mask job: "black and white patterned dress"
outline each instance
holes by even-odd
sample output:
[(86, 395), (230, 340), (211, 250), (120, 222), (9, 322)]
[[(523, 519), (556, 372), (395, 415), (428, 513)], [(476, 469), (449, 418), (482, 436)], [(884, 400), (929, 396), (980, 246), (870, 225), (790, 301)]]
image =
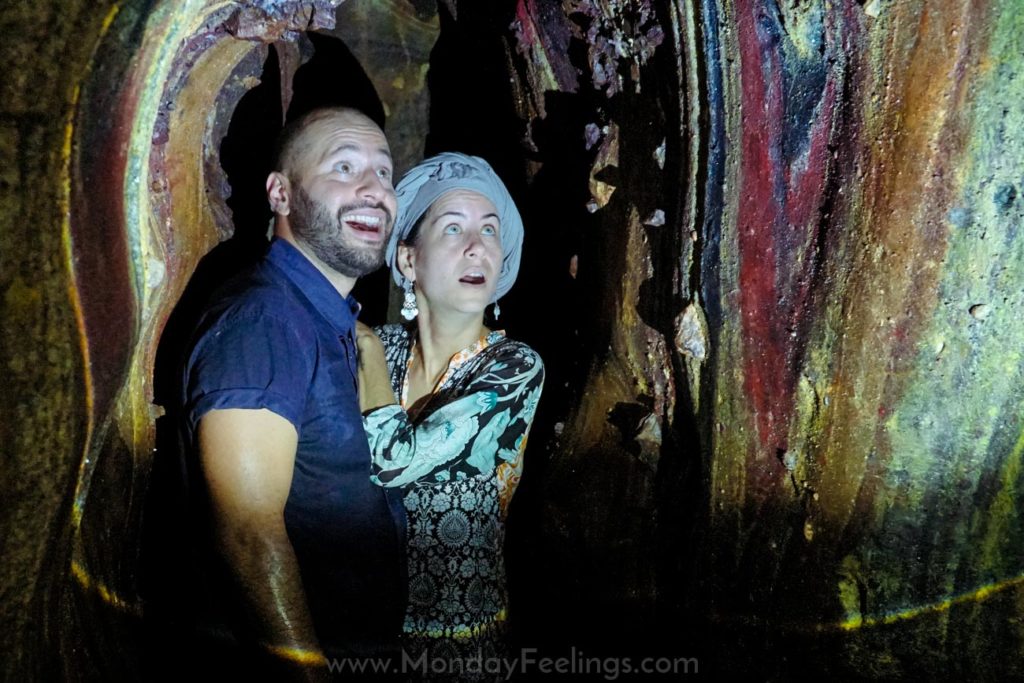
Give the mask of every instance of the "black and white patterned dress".
[(406, 657), (421, 662), (424, 655), (436, 666), (428, 676), (436, 681), (445, 668), (453, 681), (475, 679), (460, 667), (471, 658), (504, 657), (507, 599), (502, 551), (506, 510), (520, 477), (527, 437), (543, 385), (543, 365), (538, 355), (524, 344), (507, 339), (502, 332), (492, 332), (454, 356), (430, 398), (413, 420), (406, 411), (407, 375), (416, 333), (398, 324), (377, 329), (383, 343), (394, 391), (401, 403), (369, 411), (363, 418), (373, 458), (373, 480), (382, 486), (401, 487), (408, 520), (408, 546), (409, 599), (404, 625)]

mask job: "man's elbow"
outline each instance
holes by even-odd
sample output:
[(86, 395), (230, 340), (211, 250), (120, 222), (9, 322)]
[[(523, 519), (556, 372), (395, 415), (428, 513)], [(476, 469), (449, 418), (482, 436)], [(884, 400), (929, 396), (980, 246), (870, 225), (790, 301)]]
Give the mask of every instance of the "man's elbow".
[(291, 549), (284, 521), (283, 514), (263, 514), (258, 516), (243, 518), (237, 516), (215, 515), (213, 529), (215, 548), (230, 564), (247, 563), (261, 557), (275, 554), (285, 547)]

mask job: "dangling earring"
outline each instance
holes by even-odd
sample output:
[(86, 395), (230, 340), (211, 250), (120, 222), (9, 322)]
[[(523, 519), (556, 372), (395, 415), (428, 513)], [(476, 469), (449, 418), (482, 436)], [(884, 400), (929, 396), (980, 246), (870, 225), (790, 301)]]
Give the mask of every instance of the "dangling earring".
[(501, 311), (500, 310), (500, 306), (496, 299), (494, 303), (493, 312), (493, 316), (495, 320), (498, 320)]
[(403, 318), (408, 321), (412, 321), (419, 313), (415, 294), (413, 290), (413, 283), (405, 278), (403, 283), (404, 295), (403, 304), (400, 312)]

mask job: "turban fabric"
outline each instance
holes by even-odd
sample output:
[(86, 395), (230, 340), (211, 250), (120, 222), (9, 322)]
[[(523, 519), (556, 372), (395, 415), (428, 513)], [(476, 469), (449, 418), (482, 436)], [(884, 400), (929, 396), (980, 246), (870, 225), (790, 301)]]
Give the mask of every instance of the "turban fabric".
[(496, 299), (502, 297), (512, 288), (518, 272), (523, 238), (523, 224), (519, 213), (504, 184), (488, 163), (479, 157), (450, 152), (440, 154), (425, 160), (407, 172), (396, 187), (398, 206), (394, 227), (387, 246), (386, 257), (396, 284), (402, 285), (403, 278), (397, 266), (397, 248), (399, 243), (405, 240), (416, 224), (434, 202), (444, 194), (453, 190), (467, 190), (476, 192), (488, 198), (496, 208), (500, 223), (500, 233), (503, 252), (503, 261), (495, 294)]

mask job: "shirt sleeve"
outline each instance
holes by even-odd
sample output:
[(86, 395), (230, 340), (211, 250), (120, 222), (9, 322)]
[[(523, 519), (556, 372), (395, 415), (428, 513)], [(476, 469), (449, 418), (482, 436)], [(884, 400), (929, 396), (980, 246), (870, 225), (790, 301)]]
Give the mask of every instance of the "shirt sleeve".
[(542, 389), (544, 374), (542, 361), (535, 352), (522, 344), (509, 344), (478, 372), (458, 398), (433, 409), (414, 423), (400, 405), (390, 405), (370, 411), (364, 416), (364, 425), (368, 438), (373, 461), (373, 482), (388, 487), (403, 486), (417, 481), (435, 482), (492, 471), (504, 462), (521, 468), (520, 452), (525, 443)]
[(213, 409), (267, 409), (288, 420), (299, 432), (312, 375), (315, 340), (302, 340), (296, 326), (267, 315), (247, 315), (217, 325), (199, 339), (190, 356), (185, 389), (188, 427), (194, 433), (202, 416)]

